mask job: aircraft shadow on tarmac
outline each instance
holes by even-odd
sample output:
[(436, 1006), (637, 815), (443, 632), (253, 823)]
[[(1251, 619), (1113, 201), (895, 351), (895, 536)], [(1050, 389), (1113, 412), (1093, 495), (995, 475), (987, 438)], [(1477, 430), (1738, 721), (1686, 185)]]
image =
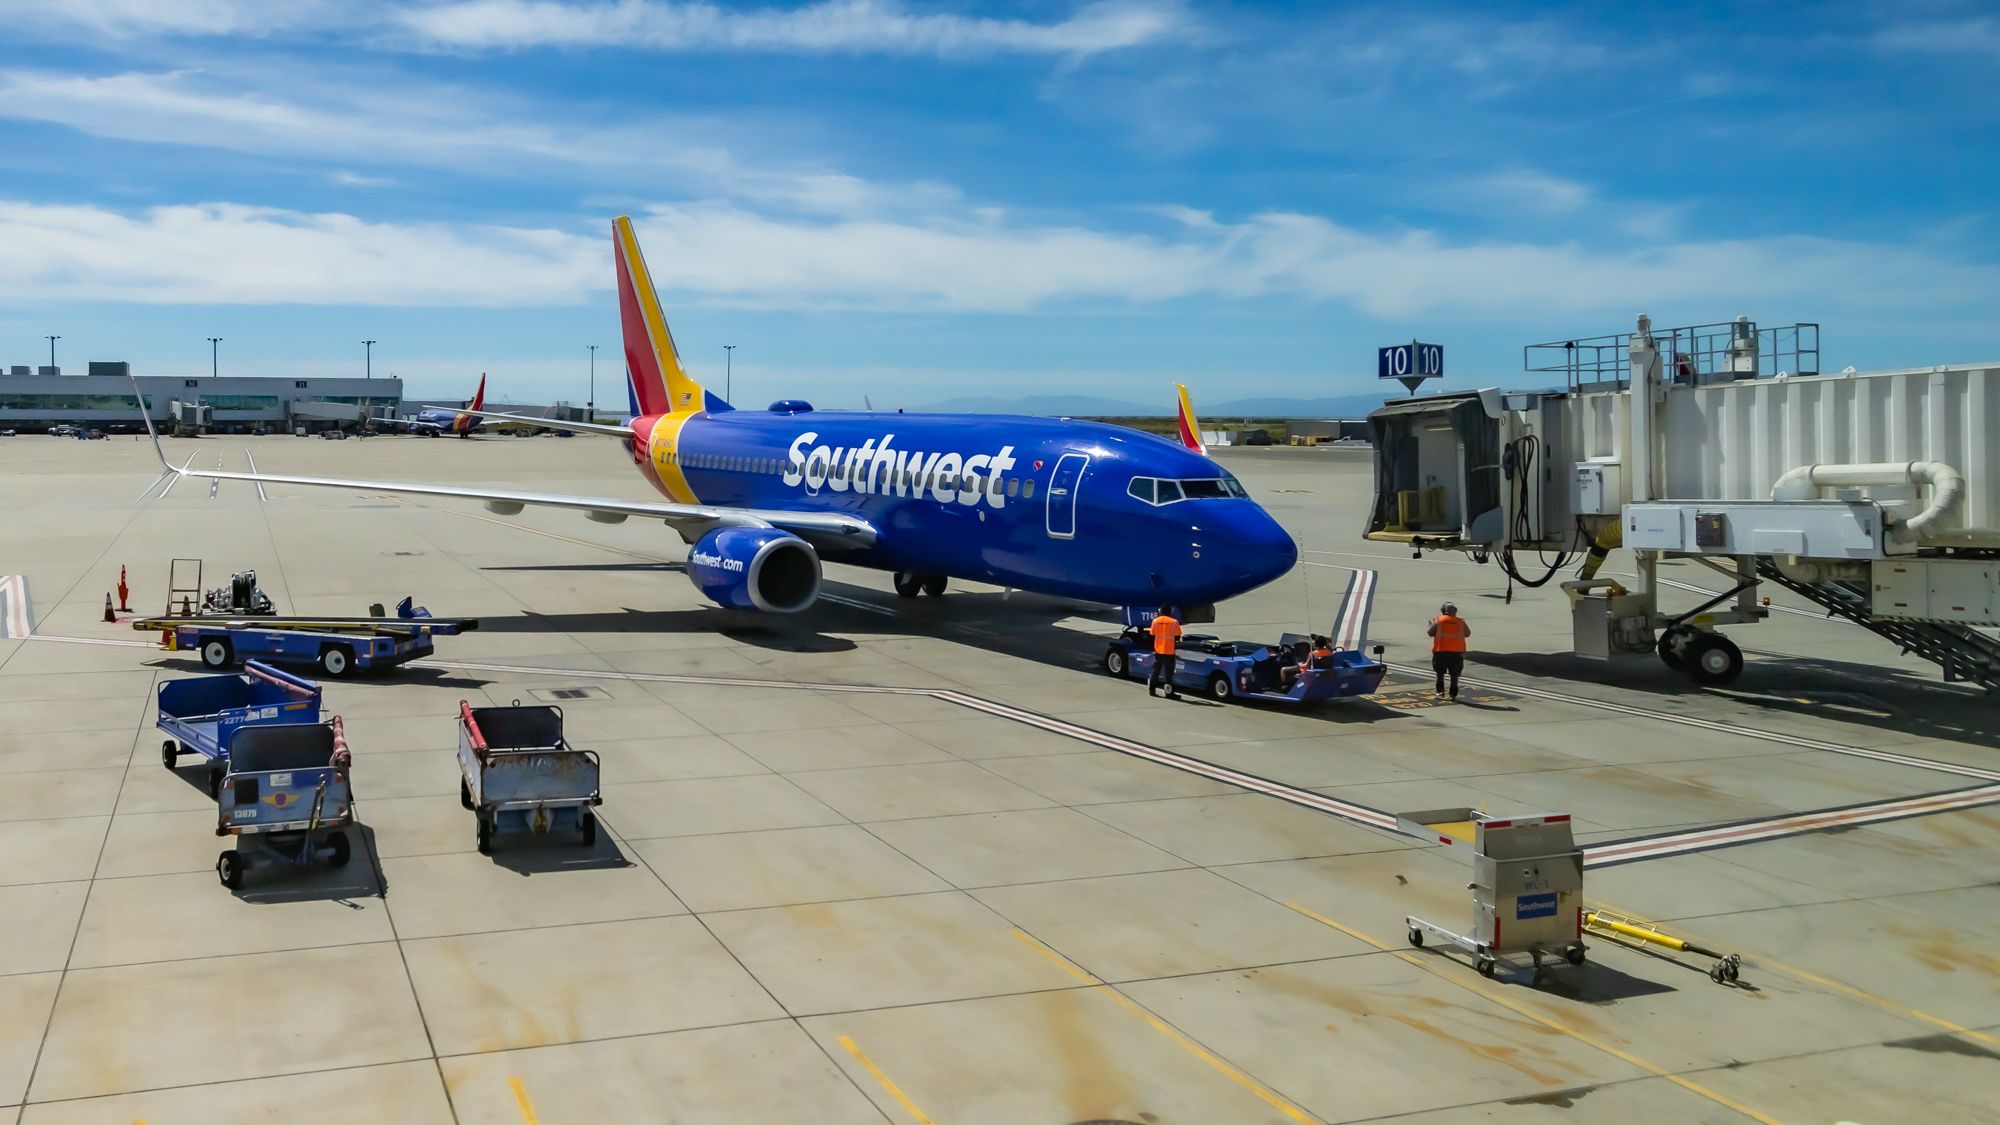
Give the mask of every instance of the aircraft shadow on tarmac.
[(1702, 698), (1791, 714), (1806, 715), (1926, 737), (2000, 748), (2000, 725), (1995, 724), (1993, 699), (1975, 689), (1958, 689), (1911, 674), (1889, 672), (1878, 666), (1770, 653), (1753, 653), (1736, 682), (1720, 687), (1704, 687), (1652, 660), (1612, 665), (1582, 660), (1566, 653), (1480, 652), (1469, 654), (1469, 666), (1484, 665), (1536, 677), (1597, 683), (1670, 699), (1690, 701)]

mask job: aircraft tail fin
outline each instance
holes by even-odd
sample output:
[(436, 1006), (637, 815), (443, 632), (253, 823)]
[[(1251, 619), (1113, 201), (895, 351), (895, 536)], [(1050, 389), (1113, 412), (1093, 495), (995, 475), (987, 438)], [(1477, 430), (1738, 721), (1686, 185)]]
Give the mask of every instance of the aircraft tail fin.
[(720, 398), (707, 392), (682, 366), (629, 217), (620, 215), (612, 223), (623, 344), (632, 400), (639, 414), (688, 413), (728, 407)]
[(1185, 384), (1176, 383), (1178, 397), (1177, 408), (1179, 439), (1182, 445), (1193, 452), (1205, 455), (1206, 449), (1201, 439), (1198, 425)]
[(468, 405), (468, 409), (477, 411), (484, 408), (484, 398), (486, 382), (486, 373), (482, 372), (475, 394)]

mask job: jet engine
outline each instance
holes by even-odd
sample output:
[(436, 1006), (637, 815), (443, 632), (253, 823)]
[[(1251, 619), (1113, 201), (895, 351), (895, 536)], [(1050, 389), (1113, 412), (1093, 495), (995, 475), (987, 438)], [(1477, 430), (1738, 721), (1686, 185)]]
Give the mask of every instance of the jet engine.
[(692, 582), (702, 594), (722, 607), (776, 613), (798, 612), (812, 605), (817, 596), (821, 581), (821, 565), (815, 550), (800, 537), (775, 528), (726, 527), (710, 531), (693, 545), (687, 556), (687, 571)]

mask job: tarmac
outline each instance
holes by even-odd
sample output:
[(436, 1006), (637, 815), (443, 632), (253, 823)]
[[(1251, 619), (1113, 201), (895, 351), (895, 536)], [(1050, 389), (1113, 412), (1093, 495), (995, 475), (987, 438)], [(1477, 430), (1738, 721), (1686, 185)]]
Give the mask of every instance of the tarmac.
[[(1157, 699), (1096, 669), (1115, 624), (1099, 609), (957, 582), (943, 599), (896, 599), (886, 575), (829, 564), (822, 603), (784, 620), (708, 608), (679, 571), (684, 547), (665, 527), (334, 491), (184, 480), (162, 496), (146, 442), (0, 438), (0, 1122), (824, 1122), (1167, 1123), (1361, 1121), (1992, 1122), (2000, 1080), (2000, 794), (1994, 706), (1877, 638), (1777, 596), (1770, 622), (1735, 629), (1749, 668), (1729, 689), (1701, 690), (1652, 661), (1606, 666), (1570, 658), (1568, 607), (1553, 586), (1513, 591), (1495, 568), (1362, 542), (1371, 479), (1366, 453), (1292, 448), (1217, 454), (1301, 541), (1303, 564), (1282, 581), (1223, 606), (1214, 633), (1256, 639), (1329, 624), (1355, 566), (1380, 570), (1372, 633), (1395, 670), (1379, 696), (1308, 709)], [(209, 587), (252, 567), (283, 613), (351, 616), (403, 596), (483, 625), (401, 671), (327, 684), (352, 746), (361, 845), (341, 871), (257, 873), (235, 894), (217, 885), (213, 807), (193, 762), (163, 770), (151, 694), (200, 665), (101, 615), (124, 566), (135, 612), (160, 611), (172, 557), (203, 557)], [(1482, 979), (1460, 955), (1405, 944), (1405, 914), (1469, 924), (1464, 850), (1376, 826), (1371, 817), (1442, 806), (1569, 813), (1592, 856), (1586, 898), (1744, 958), (1739, 983), (1711, 983), (1703, 957), (1637, 951), (1594, 937), (1585, 965)], [(166, 443), (176, 463), (642, 497), (623, 453), (594, 439), (211, 438)], [(606, 783), (599, 843), (511, 836), (484, 857), (458, 798), (453, 719), (460, 701), (559, 703), (572, 741), (601, 754)], [(1450, 597), (1474, 627), (1468, 687), (1456, 705), (1431, 699), (1423, 624)], [(1706, 572), (1677, 564), (1662, 572), (1698, 588)]]

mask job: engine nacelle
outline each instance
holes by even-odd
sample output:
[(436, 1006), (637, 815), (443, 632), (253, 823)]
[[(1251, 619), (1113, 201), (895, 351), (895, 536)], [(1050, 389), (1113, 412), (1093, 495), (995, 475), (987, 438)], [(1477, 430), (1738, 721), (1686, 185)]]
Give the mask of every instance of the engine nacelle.
[(687, 556), (687, 573), (699, 592), (722, 607), (776, 613), (799, 612), (815, 602), (821, 582), (821, 564), (813, 548), (797, 536), (775, 528), (727, 527), (709, 532), (694, 544)]

